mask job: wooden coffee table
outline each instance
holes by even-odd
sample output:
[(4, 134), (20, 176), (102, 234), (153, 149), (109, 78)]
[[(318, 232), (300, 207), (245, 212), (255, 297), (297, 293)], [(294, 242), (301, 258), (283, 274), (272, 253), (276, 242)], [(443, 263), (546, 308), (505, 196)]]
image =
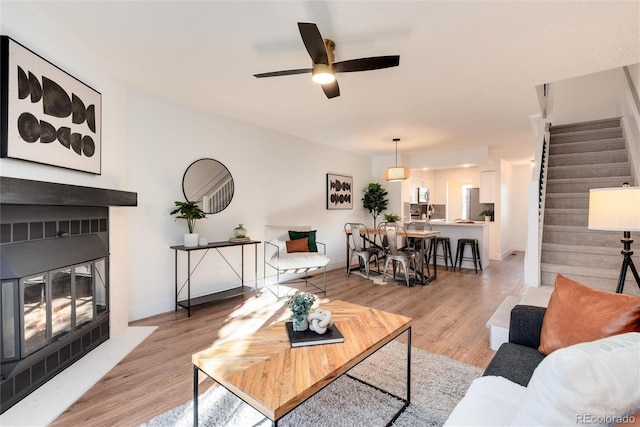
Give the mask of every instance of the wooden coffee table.
[(323, 309), (330, 311), (336, 325), (344, 336), (344, 343), (319, 345), (291, 348), (283, 321), (263, 328), (248, 336), (220, 343), (193, 355), (194, 426), (198, 426), (198, 376), (201, 371), (271, 420), (275, 427), (282, 417), (366, 358), (403, 333), (407, 332), (407, 373), (406, 398), (395, 396), (405, 404), (388, 424), (393, 422), (410, 403), (410, 380), (411, 318), (337, 300), (322, 305)]

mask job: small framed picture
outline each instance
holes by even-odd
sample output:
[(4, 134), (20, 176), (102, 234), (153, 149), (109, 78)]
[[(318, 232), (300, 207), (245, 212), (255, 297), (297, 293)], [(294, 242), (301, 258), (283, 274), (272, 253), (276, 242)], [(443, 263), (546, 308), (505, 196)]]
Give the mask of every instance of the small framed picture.
[(2, 124), (0, 135), (0, 157), (18, 159), (101, 175), (101, 94), (7, 36), (0, 36), (0, 120)]
[(326, 175), (326, 208), (330, 210), (353, 209), (352, 191), (353, 185), (353, 177), (344, 175), (328, 173)]

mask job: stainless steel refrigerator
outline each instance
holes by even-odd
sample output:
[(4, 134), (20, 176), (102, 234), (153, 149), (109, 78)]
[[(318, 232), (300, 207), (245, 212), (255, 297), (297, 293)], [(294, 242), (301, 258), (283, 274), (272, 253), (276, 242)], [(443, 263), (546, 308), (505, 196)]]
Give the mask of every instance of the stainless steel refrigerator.
[(479, 188), (472, 188), (468, 190), (468, 193), (467, 218), (473, 221), (482, 221), (483, 217), (479, 214), (485, 210), (494, 210), (494, 203), (479, 203)]

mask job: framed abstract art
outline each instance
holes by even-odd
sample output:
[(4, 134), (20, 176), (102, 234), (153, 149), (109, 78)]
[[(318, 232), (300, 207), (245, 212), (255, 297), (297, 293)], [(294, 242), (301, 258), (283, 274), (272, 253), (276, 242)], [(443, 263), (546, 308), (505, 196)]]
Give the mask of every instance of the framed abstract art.
[(326, 176), (326, 208), (330, 210), (349, 209), (353, 209), (352, 197), (353, 177), (344, 175), (327, 173)]
[(96, 174), (101, 174), (101, 94), (7, 36), (0, 36), (0, 157), (23, 160)]

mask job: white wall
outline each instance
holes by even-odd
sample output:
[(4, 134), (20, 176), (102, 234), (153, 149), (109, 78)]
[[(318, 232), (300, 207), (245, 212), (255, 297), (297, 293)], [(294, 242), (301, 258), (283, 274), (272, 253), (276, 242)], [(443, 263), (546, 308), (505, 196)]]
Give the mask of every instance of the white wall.
[[(102, 93), (102, 175), (98, 176), (10, 159), (0, 159), (0, 174), (6, 176), (138, 192), (139, 207), (135, 208), (112, 208), (110, 233), (111, 325), (113, 335), (126, 328), (128, 321), (171, 310), (174, 306), (173, 253), (168, 246), (181, 244), (186, 225), (168, 216), (174, 201), (183, 199), (181, 181), (185, 168), (197, 158), (212, 157), (224, 163), (234, 176), (236, 192), (230, 208), (199, 222), (197, 230), (211, 240), (227, 240), (238, 223), (243, 223), (253, 239), (262, 240), (266, 224), (308, 224), (318, 229), (319, 240), (326, 242), (332, 268), (345, 264), (343, 224), (348, 221), (369, 221), (368, 214), (361, 206), (362, 190), (371, 179), (371, 162), (369, 158), (184, 107), (131, 91), (119, 80), (108, 73), (78, 41), (66, 38), (64, 31), (37, 14), (37, 2), (3, 2), (0, 18), (0, 32), (11, 37)], [(328, 211), (325, 207), (326, 172), (333, 172), (354, 176), (353, 210)], [(224, 260), (210, 253), (195, 277), (195, 293), (211, 290), (212, 279), (220, 289), (233, 285)], [(253, 279), (253, 254), (251, 250), (246, 269), (247, 277)], [(239, 253), (226, 253), (231, 263), (238, 266)], [(262, 244), (258, 250), (259, 277), (262, 277)]]
[[(127, 130), (127, 105), (126, 90), (123, 84), (111, 75), (73, 40), (67, 38), (63, 32), (33, 11), (31, 2), (3, 2), (0, 17), (0, 34), (9, 36), (73, 76), (102, 93), (102, 175), (95, 175), (11, 159), (0, 159), (0, 174), (3, 176), (130, 191), (134, 191), (130, 184)], [(125, 329), (128, 323), (127, 303), (129, 280), (129, 241), (127, 237), (128, 215), (136, 208), (111, 208), (110, 212), (111, 220), (109, 236), (111, 256), (110, 261), (111, 298), (111, 334), (116, 335)]]
[[(380, 216), (377, 220), (376, 224), (384, 220), (383, 215), (387, 213), (394, 213), (403, 216), (403, 201), (409, 201), (409, 184), (406, 182), (387, 182), (382, 177), (383, 171), (387, 168), (395, 165), (396, 160), (394, 155), (388, 155), (375, 157), (371, 159), (372, 168), (372, 172), (370, 176), (369, 182), (373, 182), (380, 183), (383, 188), (388, 192), (388, 207)], [(370, 213), (368, 219), (364, 224), (368, 226), (373, 226), (373, 220)], [(398, 161), (400, 165), (405, 165), (406, 157), (399, 156)]]
[(407, 166), (413, 168), (425, 168), (460, 167), (471, 164), (475, 165), (487, 163), (489, 160), (489, 148), (485, 146), (453, 151), (433, 153), (427, 151), (411, 156), (410, 162)]
[[(168, 246), (181, 244), (187, 225), (182, 221), (175, 221), (169, 214), (176, 200), (183, 200), (181, 181), (184, 172), (190, 163), (200, 158), (213, 158), (225, 164), (234, 178), (235, 188), (234, 198), (228, 208), (197, 222), (197, 232), (211, 241), (228, 240), (237, 224), (242, 223), (253, 240), (263, 240), (265, 225), (309, 225), (318, 230), (318, 239), (327, 243), (327, 253), (331, 260), (330, 269), (345, 266), (345, 244), (343, 226), (345, 222), (356, 221), (368, 224), (372, 221), (361, 205), (362, 190), (372, 179), (370, 158), (261, 128), (245, 123), (216, 116), (139, 93), (131, 93), (129, 100), (131, 155), (136, 161), (132, 173), (132, 185), (138, 193), (139, 208), (133, 213), (129, 229), (133, 247), (131, 258), (133, 266), (130, 305), (130, 318), (135, 319), (170, 310), (174, 308), (174, 253)], [(237, 280), (224, 261), (212, 250), (193, 277), (192, 290), (196, 295), (235, 286)], [(353, 210), (326, 210), (326, 175), (328, 171), (353, 176)], [(245, 275), (252, 285), (254, 276), (253, 248), (247, 248)], [(234, 266), (239, 269), (239, 249), (223, 251)], [(258, 249), (258, 278), (263, 276), (263, 244)], [(203, 252), (194, 252), (193, 259), (198, 259)]]
[(508, 180), (507, 189), (509, 196), (508, 204), (509, 208), (509, 222), (507, 230), (504, 234), (508, 235), (506, 246), (507, 252), (516, 251), (526, 251), (528, 205), (527, 207), (527, 190), (531, 172), (531, 166), (523, 164), (510, 165), (510, 179)]
[(550, 85), (548, 110), (549, 118), (553, 125), (557, 125), (609, 118), (622, 116), (619, 99), (620, 93), (619, 79), (617, 69), (605, 71), (555, 82)]
[(508, 231), (513, 220), (510, 203), (513, 191), (519, 191), (512, 184), (513, 180), (512, 173), (512, 169), (506, 162), (500, 161), (500, 189), (499, 196), (500, 202), (497, 210), (500, 220), (500, 229), (501, 233), (495, 238), (499, 243), (499, 247), (497, 255), (501, 259), (508, 255), (511, 242), (510, 241), (511, 236)]
[(640, 105), (640, 64), (635, 64), (619, 70), (621, 107), (623, 114), (621, 123), (624, 131), (625, 140), (629, 155), (629, 159), (632, 164), (632, 174), (635, 180), (635, 185), (640, 184)]

